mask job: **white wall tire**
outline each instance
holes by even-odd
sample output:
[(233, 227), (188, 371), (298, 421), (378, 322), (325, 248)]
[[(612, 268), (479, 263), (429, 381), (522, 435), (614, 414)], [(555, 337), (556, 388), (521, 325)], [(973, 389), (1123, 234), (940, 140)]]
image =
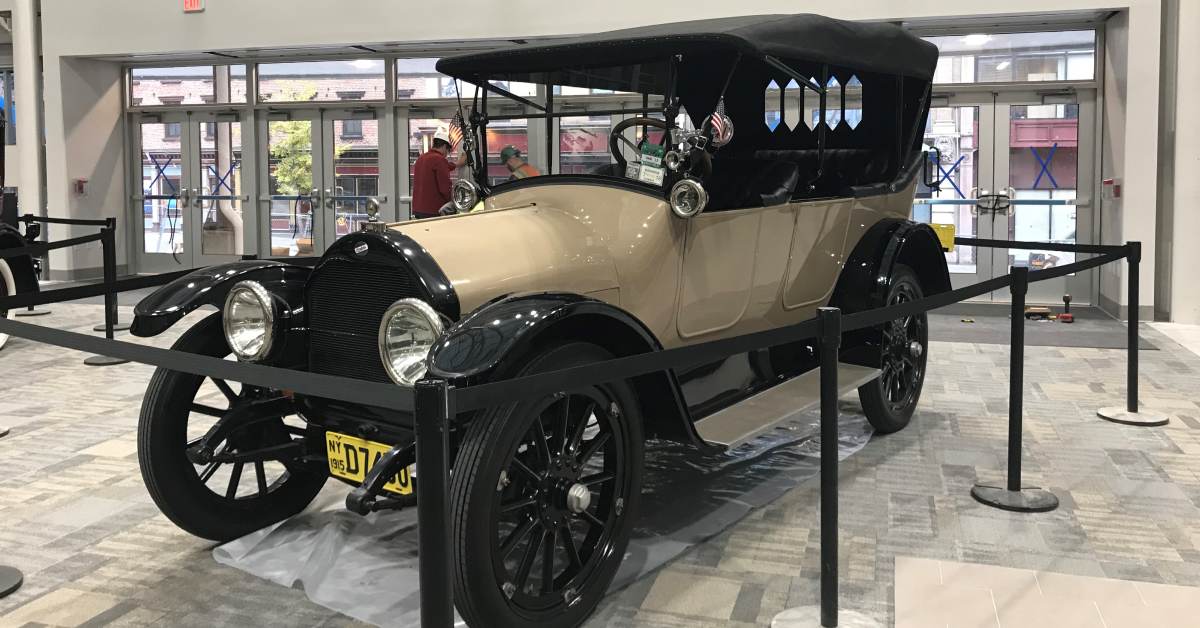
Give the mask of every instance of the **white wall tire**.
[[(16, 284), (11, 269), (5, 260), (0, 259), (0, 295), (7, 296), (16, 296)], [(15, 311), (11, 310), (0, 310), (0, 318), (11, 319), (15, 316)], [(0, 349), (3, 349), (9, 338), (9, 334), (0, 333)]]

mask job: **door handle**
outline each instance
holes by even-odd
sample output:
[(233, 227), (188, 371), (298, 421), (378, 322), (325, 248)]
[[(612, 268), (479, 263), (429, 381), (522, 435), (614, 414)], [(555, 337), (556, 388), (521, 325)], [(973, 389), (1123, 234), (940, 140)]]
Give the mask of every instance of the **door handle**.
[(334, 197), (333, 190), (328, 188), (324, 190), (325, 200), (325, 207), (328, 209), (332, 209), (334, 205)]
[(316, 188), (312, 188), (310, 192), (309, 197), (310, 205), (314, 207), (319, 207), (321, 202), (321, 193), (320, 189)]
[(193, 207), (200, 208), (203, 204), (201, 197), (201, 189), (197, 188), (191, 188), (191, 195)]

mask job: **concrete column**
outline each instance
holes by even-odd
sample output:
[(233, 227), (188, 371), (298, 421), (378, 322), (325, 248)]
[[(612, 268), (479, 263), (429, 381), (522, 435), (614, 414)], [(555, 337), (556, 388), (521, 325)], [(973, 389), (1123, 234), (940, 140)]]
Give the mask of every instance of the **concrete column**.
[(43, 97), (39, 8), (40, 0), (14, 0), (12, 14), (15, 94), (17, 118), (16, 125), (17, 157), (20, 163), (18, 180), (6, 183), (18, 187), (20, 213), (45, 214), (45, 168), (43, 134)]
[[(1178, 40), (1178, 54), (1177, 75), (1166, 79), (1176, 81), (1175, 115), (1177, 119), (1174, 152), (1174, 176), (1172, 237), (1174, 245), (1171, 252), (1171, 321), (1200, 325), (1200, 282), (1196, 281), (1195, 269), (1200, 268), (1200, 246), (1196, 246), (1196, 239), (1200, 234), (1200, 177), (1195, 176), (1200, 170), (1200, 124), (1195, 123), (1200, 117), (1200, 70), (1193, 61), (1200, 57), (1200, 38), (1193, 36), (1181, 36)], [(1194, 32), (1200, 25), (1200, 2), (1185, 0), (1178, 2), (1178, 25), (1180, 33)]]

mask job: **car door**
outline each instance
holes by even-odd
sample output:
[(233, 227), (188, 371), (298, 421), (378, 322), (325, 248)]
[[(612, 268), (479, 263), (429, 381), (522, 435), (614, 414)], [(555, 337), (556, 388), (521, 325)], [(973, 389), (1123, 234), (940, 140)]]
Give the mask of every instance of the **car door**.
[(825, 199), (794, 204), (795, 225), (792, 233), (782, 296), (783, 311), (795, 313), (788, 317), (791, 321), (799, 321), (807, 318), (829, 298), (844, 263), (846, 236), (855, 199)]
[(751, 330), (765, 328), (766, 317), (777, 303), (792, 237), (794, 205), (704, 212), (689, 219), (685, 232), (677, 307), (677, 330), (681, 338), (688, 339), (704, 336), (729, 336)]

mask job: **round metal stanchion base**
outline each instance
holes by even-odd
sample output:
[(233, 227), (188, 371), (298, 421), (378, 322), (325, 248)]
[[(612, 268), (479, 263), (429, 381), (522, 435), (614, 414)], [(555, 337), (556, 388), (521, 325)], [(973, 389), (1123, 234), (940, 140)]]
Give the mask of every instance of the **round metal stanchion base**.
[(1099, 417), (1108, 421), (1127, 425), (1149, 427), (1167, 425), (1170, 417), (1164, 414), (1142, 411), (1130, 412), (1123, 406), (1101, 408), (1096, 412)]
[(10, 431), (10, 428), (2, 426), (0, 426), (0, 437), (3, 437), (8, 435)]
[[(130, 325), (125, 323), (117, 323), (113, 325), (113, 332), (126, 331), (130, 329)], [(100, 324), (93, 327), (93, 331), (98, 332), (104, 332), (106, 329), (105, 325)]]
[(129, 362), (129, 360), (98, 355), (86, 357), (83, 363), (89, 366), (106, 366), (122, 364)]
[[(812, 605), (787, 609), (777, 614), (771, 622), (771, 628), (818, 628), (822, 626), (820, 619), (820, 606)], [(883, 624), (875, 619), (854, 611), (842, 610), (838, 614), (838, 628), (882, 628)]]
[(13, 313), (16, 317), (32, 317), (48, 315), (52, 313), (50, 310), (19, 310)]
[(1034, 487), (1023, 488), (1019, 491), (1011, 491), (1003, 487), (990, 486), (977, 484), (971, 489), (971, 494), (977, 501), (986, 505), (1005, 510), (1017, 512), (1045, 512), (1055, 510), (1059, 505), (1059, 499), (1050, 492)]
[(23, 582), (23, 574), (18, 570), (9, 566), (0, 565), (0, 598), (3, 598), (13, 593), (19, 589)]

